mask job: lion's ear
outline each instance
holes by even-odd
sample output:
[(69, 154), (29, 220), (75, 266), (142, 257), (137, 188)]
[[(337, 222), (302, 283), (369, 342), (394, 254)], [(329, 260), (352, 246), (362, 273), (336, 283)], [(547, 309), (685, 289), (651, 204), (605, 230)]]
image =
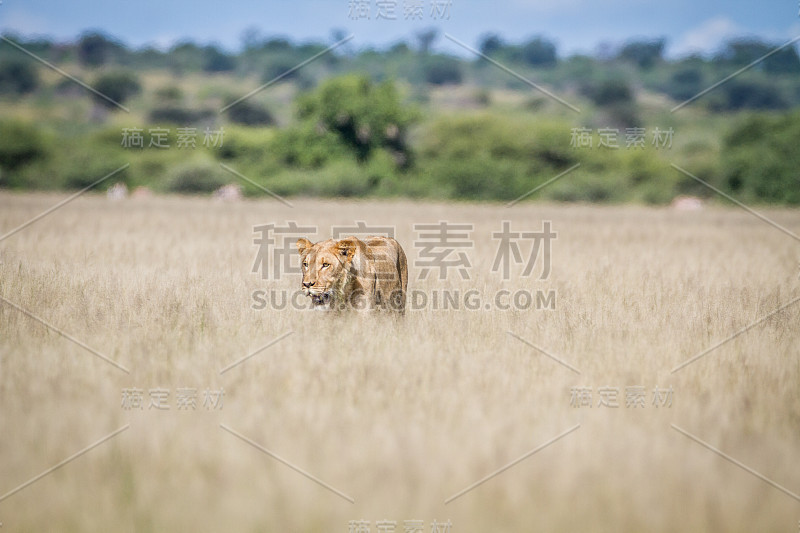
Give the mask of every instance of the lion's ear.
[(312, 243), (308, 239), (304, 238), (300, 238), (296, 241), (296, 245), (300, 254), (302, 255), (308, 252), (308, 250), (312, 247)]
[(352, 259), (356, 249), (357, 243), (357, 239), (353, 236), (338, 241), (337, 245), (340, 255), (348, 259)]

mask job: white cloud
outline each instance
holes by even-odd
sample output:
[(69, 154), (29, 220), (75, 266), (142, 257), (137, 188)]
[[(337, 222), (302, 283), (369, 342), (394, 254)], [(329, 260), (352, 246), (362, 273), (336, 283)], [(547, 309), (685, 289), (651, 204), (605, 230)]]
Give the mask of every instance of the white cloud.
[(684, 55), (695, 52), (704, 53), (711, 52), (718, 48), (727, 40), (741, 34), (745, 31), (731, 19), (723, 16), (718, 16), (707, 20), (698, 26), (685, 32), (677, 41), (670, 52), (674, 55)]

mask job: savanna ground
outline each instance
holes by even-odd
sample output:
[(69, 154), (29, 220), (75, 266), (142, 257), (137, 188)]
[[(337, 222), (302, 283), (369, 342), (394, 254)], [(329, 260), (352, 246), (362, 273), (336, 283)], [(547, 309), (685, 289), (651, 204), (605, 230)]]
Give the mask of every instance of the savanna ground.
[[(293, 200), (294, 209), (273, 200), (228, 203), (173, 197), (111, 202), (100, 196), (84, 196), (0, 242), (0, 368), (0, 520), (7, 531), (347, 531), (352, 520), (395, 521), (400, 532), (409, 520), (452, 522), (451, 531), (657, 531), (797, 531), (800, 501), (698, 443), (697, 438), (796, 495), (800, 490), (800, 303), (769, 314), (799, 296), (800, 242), (736, 207), (715, 206), (698, 213), (657, 208), (519, 204), (511, 208), (495, 205)], [(410, 258), (412, 288), (430, 294), (436, 288), (477, 288), (486, 300), (504, 287), (556, 292), (555, 309), (413, 310), (402, 321), (382, 316), (333, 316), (301, 310), (253, 310), (252, 291), (297, 288), (298, 275), (270, 281), (252, 273), (254, 225), (289, 221), (318, 226), (320, 238), (337, 224), (393, 225)], [(445, 281), (419, 280), (413, 223), (442, 221), (474, 223), (469, 283), (452, 270)], [(548, 280), (516, 275), (507, 283), (491, 270), (502, 220), (510, 220), (514, 230), (538, 229), (549, 219), (557, 233)], [(0, 233), (4, 234), (61, 200), (63, 195), (1, 193)], [(768, 218), (800, 234), (799, 211), (764, 209)], [(121, 428), (121, 432), (16, 493), (15, 488)], [(674, 368), (768, 314), (768, 319), (673, 373)], [(175, 396), (180, 388), (197, 388), (197, 409), (177, 409)], [(124, 389), (144, 389), (144, 409), (123, 409)], [(645, 386), (645, 407), (625, 407), (626, 387)], [(170, 410), (150, 409), (149, 389), (168, 389)], [(91, 348), (93, 354), (8, 304), (12, 302)], [(571, 406), (573, 388), (591, 388), (592, 408)], [(222, 408), (203, 407), (203, 390), (225, 390)], [(603, 387), (619, 389), (618, 408), (598, 406)], [(242, 439), (246, 438), (341, 493), (334, 493)], [(655, 388), (672, 389), (671, 406), (652, 404)], [(524, 459), (448, 503), (448, 499), (509, 463)], [(287, 332), (291, 334), (236, 366), (229, 366)], [(575, 368), (580, 374), (510, 335), (509, 331)], [(99, 358), (98, 353), (122, 365), (129, 373)]]

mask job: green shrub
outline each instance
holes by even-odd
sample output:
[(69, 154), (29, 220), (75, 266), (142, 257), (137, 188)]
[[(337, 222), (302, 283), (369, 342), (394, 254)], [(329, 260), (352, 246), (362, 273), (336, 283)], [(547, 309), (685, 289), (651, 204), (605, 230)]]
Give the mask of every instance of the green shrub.
[(267, 126), (275, 124), (275, 120), (269, 110), (262, 106), (249, 100), (242, 100), (226, 110), (229, 120), (234, 123), (250, 126)]
[(771, 110), (788, 108), (788, 103), (778, 87), (773, 82), (750, 79), (743, 79), (737, 78), (729, 81), (720, 88), (723, 97), (722, 101), (716, 100), (711, 106), (718, 111), (724, 110), (759, 109)]
[(532, 66), (548, 67), (556, 65), (557, 60), (557, 54), (555, 44), (548, 40), (542, 37), (536, 37), (521, 45), (519, 52), (520, 58), (526, 63)]
[[(402, 154), (405, 164), (411, 161), (411, 153), (406, 141), (407, 128), (418, 119), (415, 110), (403, 105), (393, 83), (386, 81), (375, 85), (365, 76), (349, 75), (328, 80), (315, 90), (300, 96), (297, 100), (297, 114), (302, 123), (299, 131), (294, 134), (300, 142), (322, 139), (329, 148), (331, 135), (361, 163), (366, 162), (375, 150), (385, 149)], [(307, 149), (316, 150), (311, 146), (302, 144), (291, 149), (296, 154)]]
[(697, 66), (683, 66), (672, 74), (668, 82), (662, 84), (661, 89), (668, 95), (674, 99), (680, 101), (685, 101), (699, 94), (706, 86), (705, 84), (703, 70)]
[(269, 149), (282, 164), (290, 168), (317, 169), (335, 160), (346, 159), (354, 160), (352, 155), (336, 134), (314, 125), (306, 123), (289, 129), (279, 131), (270, 145)]
[[(117, 148), (107, 148), (90, 144), (82, 143), (72, 149), (69, 154), (63, 153), (59, 156), (59, 164), (54, 169), (51, 175), (54, 184), (60, 184), (69, 189), (81, 189), (89, 186), (118, 169), (128, 162), (121, 150)], [(113, 183), (118, 181), (127, 182), (128, 170), (124, 170), (103, 182), (96, 184), (93, 188), (103, 190)]]
[(618, 58), (635, 64), (642, 69), (651, 69), (657, 62), (661, 61), (664, 48), (666, 43), (665, 38), (651, 40), (637, 40), (629, 41), (623, 46), (618, 55)]
[(558, 122), (545, 122), (528, 118), (511, 117), (481, 112), (440, 118), (433, 122), (421, 136), (419, 152), (419, 179), (426, 181), (429, 188), (448, 197), (466, 199), (513, 200), (573, 164), (578, 153), (570, 147), (570, 130), (568, 125)]
[(170, 169), (167, 174), (166, 185), (166, 190), (171, 192), (192, 194), (199, 193), (209, 193), (235, 178), (229, 175), (214, 162), (206, 160), (195, 160), (182, 163)]
[(216, 112), (212, 109), (192, 109), (179, 105), (174, 105), (168, 104), (153, 108), (149, 114), (150, 121), (154, 123), (167, 123), (176, 124), (180, 126), (187, 126), (201, 122), (211, 120), (216, 116)]
[(83, 64), (90, 67), (96, 67), (104, 64), (121, 55), (125, 48), (122, 45), (111, 37), (99, 32), (90, 31), (82, 34), (76, 46), (79, 61)]
[[(116, 71), (103, 74), (96, 79), (93, 85), (94, 89), (108, 98), (119, 104), (123, 104), (132, 96), (138, 94), (141, 90), (141, 86), (136, 75), (134, 73), (126, 71)], [(111, 109), (116, 108), (115, 104), (97, 94), (93, 94), (95, 101), (104, 106)]]
[(42, 158), (46, 155), (45, 141), (40, 130), (35, 125), (13, 120), (1, 120), (0, 126), (0, 169), (7, 171), (12, 171), (22, 166)]
[(203, 49), (204, 61), (203, 70), (210, 73), (225, 72), (229, 72), (234, 70), (236, 66), (236, 61), (234, 57), (223, 52), (215, 46), (208, 46)]
[(22, 95), (32, 92), (38, 87), (39, 83), (38, 72), (35, 66), (30, 62), (33, 60), (15, 59), (5, 59), (0, 62), (0, 94)]
[(352, 197), (369, 195), (377, 184), (370, 177), (363, 166), (351, 161), (336, 161), (323, 169), (300, 171), (296, 170), (284, 171), (266, 181), (265, 186), (275, 193), (282, 195), (296, 195), (326, 197)]
[(155, 95), (158, 100), (163, 103), (167, 102), (172, 103), (182, 102), (184, 96), (181, 88), (177, 86), (173, 85), (169, 85), (161, 88), (156, 91)]
[(424, 77), (426, 82), (433, 85), (460, 84), (462, 81), (461, 63), (458, 59), (445, 56), (429, 56), (423, 61)]
[(631, 191), (625, 185), (625, 179), (620, 173), (592, 172), (584, 168), (578, 168), (567, 176), (542, 190), (541, 196), (553, 200), (565, 202), (583, 202), (600, 203), (619, 202), (625, 199), (625, 194)]
[(265, 83), (270, 82), (280, 77), (280, 81), (288, 81), (295, 79), (299, 76), (299, 69), (294, 69), (299, 63), (290, 57), (283, 57), (279, 56), (274, 58), (263, 67), (262, 82)]
[(723, 188), (743, 201), (757, 201), (796, 205), (800, 205), (800, 151), (796, 150), (800, 142), (800, 113), (794, 113), (781, 116), (759, 115), (747, 116), (725, 137), (721, 154), (724, 182)]
[(588, 84), (583, 87), (583, 93), (587, 96), (598, 106), (605, 106), (628, 103), (634, 101), (634, 96), (633, 91), (628, 83), (622, 79), (615, 78), (601, 81), (593, 84)]

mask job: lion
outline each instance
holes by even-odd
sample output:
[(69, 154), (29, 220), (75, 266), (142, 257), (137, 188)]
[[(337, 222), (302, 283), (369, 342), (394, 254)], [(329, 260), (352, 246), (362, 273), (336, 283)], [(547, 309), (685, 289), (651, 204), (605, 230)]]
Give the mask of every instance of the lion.
[(297, 239), (296, 245), (301, 256), (302, 274), (302, 289), (305, 295), (310, 297), (314, 308), (324, 310), (337, 310), (346, 308), (363, 309), (384, 309), (404, 314), (405, 308), (408, 271), (406, 255), (399, 243), (394, 238), (371, 236), (362, 240), (351, 236), (340, 240), (331, 239), (313, 244), (306, 238)]

